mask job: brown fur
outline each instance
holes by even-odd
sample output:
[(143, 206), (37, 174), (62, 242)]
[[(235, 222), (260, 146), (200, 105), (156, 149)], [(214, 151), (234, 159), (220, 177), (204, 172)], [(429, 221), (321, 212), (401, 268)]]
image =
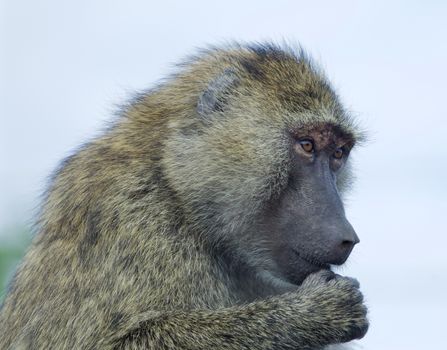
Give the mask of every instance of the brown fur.
[[(314, 67), (303, 52), (268, 44), (252, 46), (235, 45), (222, 49), (210, 49), (187, 61), (178, 73), (156, 88), (140, 95), (123, 110), (122, 115), (110, 129), (65, 160), (55, 175), (44, 201), (37, 234), (11, 285), (0, 314), (0, 349), (110, 349), (114, 347), (130, 349), (309, 349), (349, 340), (353, 328), (367, 327), (361, 295), (348, 279), (325, 280), (325, 272), (311, 276), (295, 291), (278, 289), (262, 300), (243, 290), (219, 258), (220, 252), (230, 252), (242, 237), (237, 238), (251, 222), (265, 202), (280, 193), (287, 179), (288, 159), (285, 132), (318, 125), (330, 125), (341, 129), (355, 141), (359, 139), (359, 133), (321, 72)], [(227, 70), (236, 81), (219, 99), (215, 110), (210, 111), (198, 103), (209, 86)], [(339, 185), (345, 187), (348, 177), (343, 175)]]

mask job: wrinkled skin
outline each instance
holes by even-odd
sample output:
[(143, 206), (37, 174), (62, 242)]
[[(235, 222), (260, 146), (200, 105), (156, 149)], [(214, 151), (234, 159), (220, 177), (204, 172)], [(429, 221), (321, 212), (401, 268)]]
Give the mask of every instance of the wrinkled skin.
[[(336, 184), (337, 176), (347, 159), (349, 151), (349, 139), (337, 134), (336, 130), (322, 128), (310, 131), (302, 136), (300, 135), (292, 140), (291, 158), (292, 168), (287, 189), (267, 209), (262, 218), (257, 233), (267, 244), (279, 271), (279, 275), (289, 282), (295, 284), (300, 284), (309, 274), (322, 269), (329, 269), (331, 264), (340, 265), (346, 261), (355, 245), (359, 242), (359, 238), (351, 225), (346, 218), (343, 205)], [(310, 140), (314, 146), (314, 150), (306, 153), (301, 144), (302, 140)], [(334, 151), (342, 146), (344, 153), (341, 159), (334, 158)]]

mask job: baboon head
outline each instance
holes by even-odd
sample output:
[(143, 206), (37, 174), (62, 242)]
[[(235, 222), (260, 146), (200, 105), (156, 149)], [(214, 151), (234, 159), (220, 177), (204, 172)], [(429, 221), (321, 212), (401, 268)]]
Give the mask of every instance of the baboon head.
[(340, 194), (349, 185), (349, 168), (347, 164), (350, 151), (360, 138), (360, 134), (321, 71), (315, 67), (303, 51), (268, 46), (230, 47), (227, 51), (211, 50), (192, 60), (192, 68), (176, 77), (178, 91), (192, 92), (184, 103), (188, 105), (183, 119), (169, 121), (171, 134), (166, 142), (164, 164), (166, 175), (190, 221), (190, 226), (235, 266), (244, 266), (255, 271), (259, 277), (278, 283), (299, 284), (311, 272), (345, 262), (354, 246), (360, 240), (346, 218)]

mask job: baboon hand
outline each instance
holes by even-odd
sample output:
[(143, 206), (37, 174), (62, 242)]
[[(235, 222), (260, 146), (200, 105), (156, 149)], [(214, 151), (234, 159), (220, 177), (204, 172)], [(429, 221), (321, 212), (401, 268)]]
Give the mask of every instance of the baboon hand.
[[(321, 330), (322, 334), (331, 334), (336, 338), (336, 342), (345, 342), (362, 338), (367, 332), (369, 325), (367, 317), (367, 309), (363, 301), (363, 296), (359, 289), (359, 283), (356, 279), (348, 277), (344, 277), (327, 270), (323, 270), (308, 276), (303, 283), (300, 290), (308, 299), (317, 316), (320, 320), (316, 324), (321, 323)], [(325, 328), (330, 332), (324, 332)]]

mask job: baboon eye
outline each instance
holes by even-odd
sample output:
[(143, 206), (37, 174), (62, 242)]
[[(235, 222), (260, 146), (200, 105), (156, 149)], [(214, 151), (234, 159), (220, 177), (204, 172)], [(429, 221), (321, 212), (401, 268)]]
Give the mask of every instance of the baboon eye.
[(333, 154), (334, 158), (339, 159), (341, 159), (343, 156), (344, 152), (342, 148), (337, 148)]
[(312, 141), (310, 140), (301, 140), (299, 142), (301, 146), (306, 152), (311, 153), (314, 151), (314, 145)]

